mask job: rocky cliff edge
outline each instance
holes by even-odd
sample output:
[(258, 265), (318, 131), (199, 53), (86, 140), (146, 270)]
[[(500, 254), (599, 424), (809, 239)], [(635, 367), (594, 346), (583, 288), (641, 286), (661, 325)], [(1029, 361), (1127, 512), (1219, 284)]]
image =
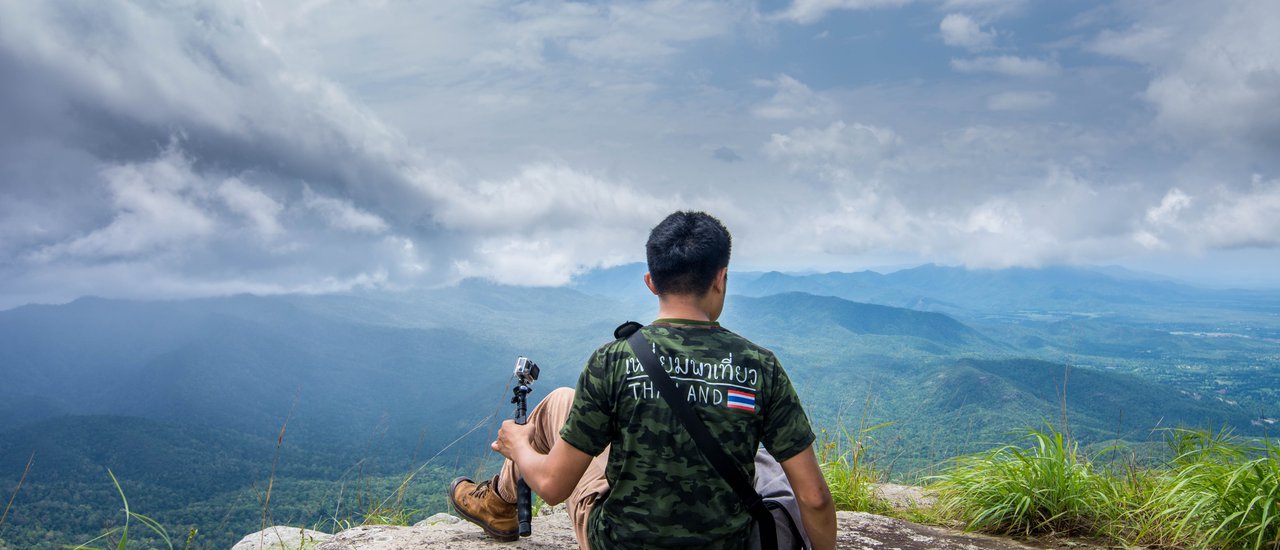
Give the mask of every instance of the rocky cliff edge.
[[(332, 535), (293, 527), (276, 526), (246, 536), (231, 550), (381, 550), (438, 549), (461, 550), (512, 548), (541, 549), (569, 549), (577, 548), (569, 517), (562, 509), (552, 508), (533, 520), (533, 535), (516, 542), (500, 543), (488, 538), (478, 527), (447, 514), (437, 514), (411, 527), (399, 526), (364, 526), (352, 528)], [(949, 530), (866, 513), (839, 512), (837, 516), (839, 531), (837, 547), (842, 549), (907, 550), (917, 549), (944, 550), (1028, 550), (1032, 548), (1010, 540)]]

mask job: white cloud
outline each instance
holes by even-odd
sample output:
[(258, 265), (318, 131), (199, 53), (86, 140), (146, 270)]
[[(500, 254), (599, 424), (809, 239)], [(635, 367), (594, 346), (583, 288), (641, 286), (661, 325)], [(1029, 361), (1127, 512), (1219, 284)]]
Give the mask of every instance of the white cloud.
[(1056, 94), (1046, 91), (1010, 91), (992, 95), (987, 98), (987, 106), (990, 111), (1029, 111), (1042, 109), (1052, 106), (1056, 101)]
[(1275, 248), (1280, 247), (1280, 180), (1263, 181), (1255, 176), (1253, 187), (1237, 193), (1227, 192), (1209, 211), (1198, 228), (1204, 236), (1204, 246), (1212, 248), (1226, 248), (1249, 247)]
[(903, 140), (890, 129), (858, 123), (849, 125), (842, 121), (837, 121), (824, 128), (798, 128), (787, 134), (773, 134), (765, 147), (766, 154), (771, 158), (787, 161), (792, 170), (814, 170), (830, 181), (849, 181), (856, 176), (866, 177), (872, 175), (882, 167), (882, 163), (893, 156), (903, 146)]
[(757, 87), (774, 89), (775, 93), (770, 99), (752, 107), (751, 112), (757, 117), (765, 119), (800, 119), (813, 117), (830, 112), (833, 107), (831, 101), (814, 92), (803, 83), (785, 74), (781, 74), (772, 80), (760, 80), (755, 83)]
[(789, 220), (792, 224), (775, 224), (778, 233), (766, 236), (776, 255), (799, 254), (813, 264), (825, 257), (864, 257), (886, 252), (917, 254), (938, 261), (963, 264), (975, 268), (1034, 267), (1058, 263), (1094, 262), (1110, 258), (1120, 250), (1137, 250), (1127, 230), (1133, 226), (1132, 211), (1122, 205), (1129, 200), (1127, 188), (1109, 189), (1062, 172), (1052, 172), (1023, 183), (1023, 188), (1015, 193), (969, 197), (965, 201), (934, 200), (929, 208), (921, 208), (901, 178), (913, 176), (896, 173), (872, 187), (841, 186), (833, 189), (820, 206), (810, 206), (802, 218)]
[(1158, 205), (1147, 210), (1145, 219), (1148, 224), (1161, 225), (1169, 225), (1176, 224), (1179, 214), (1191, 206), (1192, 202), (1191, 198), (1179, 189), (1174, 188), (1167, 193)]
[(965, 232), (983, 232), (995, 234), (1005, 233), (1020, 230), (1023, 226), (1023, 220), (1017, 206), (1007, 199), (1001, 198), (996, 198), (987, 201), (972, 210), (963, 225)]
[(1046, 262), (1061, 261), (1069, 257), (1064, 250), (1056, 250), (1062, 245), (1048, 227), (1024, 219), (1022, 211), (1025, 205), (1010, 199), (1001, 197), (991, 199), (979, 205), (969, 212), (967, 217), (955, 220), (955, 226), (950, 235), (956, 250), (962, 253), (966, 266), (978, 268), (1002, 268), (1018, 266), (1036, 266)]
[(868, 190), (855, 193), (838, 193), (832, 197), (828, 206), (815, 214), (810, 224), (813, 234), (807, 238), (792, 238), (792, 243), (813, 243), (814, 251), (832, 254), (860, 254), (882, 248), (898, 248), (918, 245), (922, 237), (918, 218), (894, 197)]
[(951, 60), (951, 65), (954, 70), (965, 73), (992, 73), (1018, 77), (1047, 77), (1057, 75), (1062, 70), (1056, 61), (1020, 57), (1009, 55), (1003, 55)]
[(515, 235), (537, 231), (547, 220), (570, 219), (589, 225), (609, 223), (631, 224), (646, 223), (669, 206), (669, 201), (658, 200), (637, 186), (607, 181), (562, 165), (538, 164), (523, 167), (516, 176), (500, 181), (482, 181), (465, 189), (458, 188), (456, 194), (448, 197), (449, 206), (440, 213), (439, 220), (449, 227), (466, 230), (503, 231)]
[(260, 236), (267, 239), (273, 238), (281, 234), (283, 230), (277, 218), (282, 209), (282, 205), (260, 190), (243, 182), (238, 178), (228, 178), (219, 185), (216, 192), (229, 209), (247, 218), (253, 225)]
[(793, 0), (792, 4), (785, 10), (777, 14), (777, 18), (793, 21), (802, 24), (808, 24), (816, 22), (825, 17), (829, 12), (841, 10), (864, 10), (897, 7), (910, 3), (914, 0)]
[(1172, 54), (1176, 49), (1176, 29), (1169, 27), (1153, 27), (1135, 26), (1122, 32), (1105, 30), (1088, 46), (1089, 50), (1104, 54), (1141, 62), (1153, 62)]
[(1176, 187), (1168, 191), (1161, 200), (1159, 204), (1148, 208), (1140, 228), (1134, 231), (1134, 240), (1146, 248), (1163, 250), (1171, 247), (1160, 237), (1161, 233), (1178, 230), (1179, 218), (1183, 212), (1192, 206), (1192, 198)]
[(1182, 1), (1138, 10), (1135, 23), (1125, 29), (1102, 31), (1090, 47), (1095, 51), (1144, 64), (1154, 73), (1142, 97), (1156, 108), (1158, 123), (1173, 136), (1198, 149), (1206, 142), (1227, 145), (1247, 142), (1258, 148), (1256, 152), (1274, 159), (1275, 149), (1280, 143), (1280, 85), (1280, 11), (1268, 0), (1237, 0), (1211, 4)]
[(1133, 240), (1147, 248), (1161, 250), (1176, 249), (1200, 252), (1215, 249), (1226, 249), (1246, 247), (1267, 248), (1280, 248), (1280, 180), (1266, 181), (1255, 175), (1250, 185), (1241, 189), (1219, 186), (1203, 190), (1194, 195), (1177, 188), (1170, 189), (1157, 203), (1147, 209), (1144, 218), (1133, 233)]
[(514, 177), (500, 181), (485, 181), (450, 198), (451, 207), (441, 213), (440, 221), (450, 227), (485, 235), (476, 245), (476, 253), (454, 262), (453, 268), (459, 277), (483, 277), (504, 283), (522, 285), (559, 285), (569, 282), (570, 277), (590, 267), (609, 266), (634, 260), (638, 251), (623, 244), (643, 242), (649, 228), (669, 212), (698, 202), (677, 196), (659, 197), (647, 192), (640, 186), (609, 181), (562, 166), (541, 164), (525, 167)]
[(204, 182), (192, 173), (190, 161), (172, 148), (157, 159), (143, 164), (114, 166), (103, 170), (102, 177), (109, 189), (113, 208), (113, 218), (107, 225), (80, 236), (37, 250), (31, 258), (39, 262), (55, 261), (65, 257), (88, 259), (107, 259), (173, 252), (181, 249), (192, 240), (212, 233), (218, 224), (197, 204), (202, 200)]
[[(1089, 179), (1074, 171), (1091, 172), (1093, 166), (1078, 159), (1080, 151), (1104, 152), (1116, 148), (1116, 143), (1079, 127), (975, 126), (938, 135), (927, 134), (904, 138), (893, 128), (860, 124), (835, 123), (827, 127), (798, 129), (786, 134), (775, 134), (765, 146), (767, 156), (792, 170), (786, 193), (803, 196), (807, 210), (789, 220), (796, 229), (770, 236), (774, 255), (798, 254), (810, 258), (874, 255), (894, 251), (945, 262), (992, 268), (1101, 261), (1141, 250), (1132, 237), (1133, 228), (1141, 223), (1143, 213), (1130, 207), (1147, 197), (1141, 186)], [(780, 193), (766, 199), (772, 204), (786, 204)]]
[(977, 21), (966, 15), (958, 13), (953, 13), (945, 16), (939, 24), (939, 30), (946, 45), (964, 48), (971, 51), (979, 51), (989, 49), (994, 46), (996, 35), (995, 31), (983, 31)]
[(1087, 180), (1063, 168), (1049, 167), (1041, 173), (1023, 180), (1015, 189), (999, 193), (987, 193), (968, 200), (937, 208), (929, 219), (930, 234), (925, 242), (939, 254), (971, 267), (1000, 268), (1017, 266), (1034, 267), (1050, 264), (1092, 262), (1108, 258), (1131, 245), (1126, 231), (1132, 226), (1132, 210), (1124, 206), (1132, 200), (1133, 188)]
[(388, 230), (389, 226), (381, 217), (356, 207), (348, 201), (319, 195), (306, 186), (303, 191), (303, 203), (307, 208), (319, 213), (328, 226), (337, 229), (353, 232), (379, 234)]

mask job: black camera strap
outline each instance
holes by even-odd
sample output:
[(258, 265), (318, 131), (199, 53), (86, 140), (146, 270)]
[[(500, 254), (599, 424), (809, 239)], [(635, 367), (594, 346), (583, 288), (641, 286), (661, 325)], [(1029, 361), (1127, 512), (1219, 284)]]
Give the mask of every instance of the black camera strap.
[(707, 428), (686, 400), (680, 398), (680, 394), (672, 379), (660, 366), (651, 344), (637, 328), (626, 340), (651, 381), (690, 435), (699, 451), (710, 464), (731, 487), (760, 528), (762, 548), (771, 549), (778, 547), (773, 516), (766, 507), (763, 500), (742, 468), (717, 444)]

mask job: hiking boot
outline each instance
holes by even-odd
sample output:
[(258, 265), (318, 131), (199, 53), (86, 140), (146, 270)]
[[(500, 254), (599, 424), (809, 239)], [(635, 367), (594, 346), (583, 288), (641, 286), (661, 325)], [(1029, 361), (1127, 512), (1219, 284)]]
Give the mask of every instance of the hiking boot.
[(457, 477), (451, 484), (449, 499), (451, 505), (461, 517), (481, 527), (488, 535), (497, 540), (506, 542), (518, 540), (519, 535), (516, 506), (501, 499), (497, 493), (494, 485), (497, 479), (496, 474), (493, 479), (483, 481), (477, 484), (467, 477)]

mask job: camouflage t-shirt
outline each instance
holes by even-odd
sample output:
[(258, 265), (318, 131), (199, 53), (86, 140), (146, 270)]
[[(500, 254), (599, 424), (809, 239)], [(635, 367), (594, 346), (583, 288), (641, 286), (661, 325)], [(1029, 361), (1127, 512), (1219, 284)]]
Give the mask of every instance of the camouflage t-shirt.
[[(592, 549), (660, 547), (664, 548), (739, 549), (746, 545), (750, 518), (735, 493), (699, 452), (693, 440), (655, 388), (623, 339), (598, 348), (581, 374), (568, 420), (560, 432), (563, 440), (594, 457), (612, 444), (605, 474), (611, 490), (605, 500), (596, 504), (588, 522), (589, 543)], [(781, 462), (810, 447), (815, 437), (792, 385), (773, 353), (714, 323), (662, 319), (642, 329), (660, 362), (716, 440), (754, 477), (754, 455), (760, 442)]]

